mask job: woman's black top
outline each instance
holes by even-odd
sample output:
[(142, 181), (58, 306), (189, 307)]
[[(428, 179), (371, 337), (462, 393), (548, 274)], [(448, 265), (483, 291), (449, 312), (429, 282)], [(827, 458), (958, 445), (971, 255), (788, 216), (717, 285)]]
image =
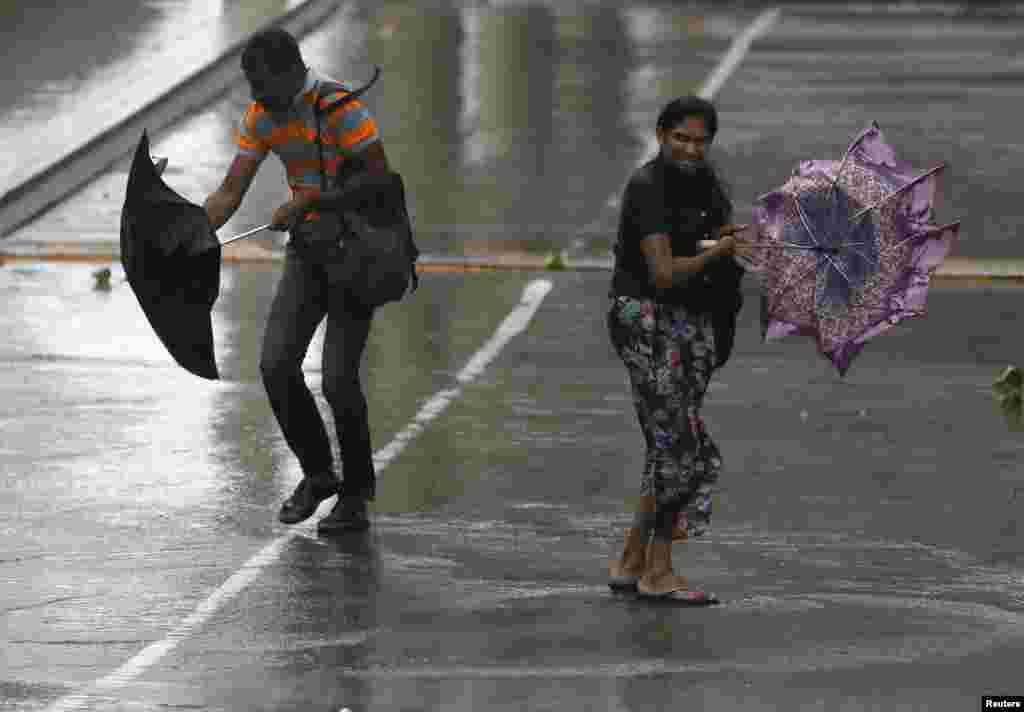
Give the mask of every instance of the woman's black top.
[(714, 318), (720, 365), (727, 358), (735, 331), (735, 319), (743, 300), (739, 287), (744, 271), (730, 259), (713, 260), (703, 271), (665, 290), (655, 287), (646, 259), (641, 250), (641, 240), (653, 234), (661, 233), (669, 235), (673, 257), (691, 257), (699, 254), (699, 240), (716, 239), (718, 229), (731, 220), (732, 206), (718, 184), (706, 170), (690, 176), (667, 162), (659, 155), (642, 166), (631, 176), (623, 194), (611, 289), (612, 295), (652, 299), (659, 303), (682, 306), (694, 313), (711, 313)]

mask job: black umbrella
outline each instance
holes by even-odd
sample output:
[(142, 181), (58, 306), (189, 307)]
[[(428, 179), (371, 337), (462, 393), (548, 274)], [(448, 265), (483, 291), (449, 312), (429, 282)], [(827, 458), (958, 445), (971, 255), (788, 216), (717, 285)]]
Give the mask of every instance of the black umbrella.
[[(214, 232), (204, 209), (188, 201), (164, 183), (160, 175), (165, 161), (155, 166), (149, 152), (149, 139), (144, 131), (137, 148), (130, 171), (121, 220), (121, 261), (128, 279), (150, 324), (171, 355), (182, 367), (203, 378), (219, 379), (214, 353), (211, 317), (211, 309), (219, 294), (222, 246), (269, 228), (269, 223), (220, 242)], [(379, 66), (370, 81), (334, 103), (328, 110), (358, 98), (376, 82), (380, 74)]]
[(148, 135), (143, 133), (132, 162), (121, 219), (120, 245), (122, 262), (128, 281), (153, 329), (172, 356), (182, 367), (203, 378), (215, 379), (219, 377), (214, 355), (211, 310), (220, 288), (221, 245), (203, 208), (188, 201), (164, 183), (150, 155)]

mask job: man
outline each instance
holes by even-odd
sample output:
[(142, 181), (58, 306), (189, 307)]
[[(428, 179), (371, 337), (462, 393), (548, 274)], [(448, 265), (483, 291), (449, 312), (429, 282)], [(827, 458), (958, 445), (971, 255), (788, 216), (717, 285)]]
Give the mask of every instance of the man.
[[(282, 29), (270, 29), (253, 36), (243, 52), (242, 67), (253, 97), (236, 133), (238, 151), (220, 187), (205, 200), (205, 208), (215, 231), (235, 213), (265, 156), (272, 151), (283, 161), (293, 197), (273, 212), (272, 229), (292, 231), (283, 272), (269, 313), (260, 362), (261, 375), (273, 410), (287, 442), (300, 462), (304, 477), (280, 509), (279, 520), (289, 525), (309, 519), (323, 500), (338, 494), (333, 511), (318, 523), (319, 533), (367, 530), (367, 501), (374, 498), (375, 483), (366, 400), (359, 383), (359, 366), (374, 313), (350, 298), (342, 285), (327, 278), (330, 259), (338, 259), (339, 250), (314, 248), (298, 237), (316, 233), (318, 225), (329, 225), (329, 211), (345, 205), (344, 190), (321, 191), (320, 149), (328, 178), (349, 172), (354, 164), (374, 177), (390, 172), (375, 121), (363, 104), (356, 99), (320, 116), (322, 147), (315, 140), (318, 123), (313, 104), (325, 107), (346, 94), (336, 84), (320, 93), (326, 79), (305, 65), (295, 38)], [(300, 367), (317, 326), (326, 316), (327, 324), (322, 358), (323, 390), (334, 416), (343, 465), (344, 480), (337, 478), (326, 428)]]

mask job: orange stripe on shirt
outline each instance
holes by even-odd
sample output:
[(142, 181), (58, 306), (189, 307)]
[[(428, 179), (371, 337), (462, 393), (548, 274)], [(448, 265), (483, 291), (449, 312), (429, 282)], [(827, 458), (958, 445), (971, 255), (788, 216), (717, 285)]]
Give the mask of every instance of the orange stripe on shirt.
[(356, 128), (342, 133), (338, 141), (339, 145), (343, 148), (347, 149), (351, 149), (367, 139), (374, 137), (377, 133), (376, 125), (374, 121), (368, 118), (364, 121)]

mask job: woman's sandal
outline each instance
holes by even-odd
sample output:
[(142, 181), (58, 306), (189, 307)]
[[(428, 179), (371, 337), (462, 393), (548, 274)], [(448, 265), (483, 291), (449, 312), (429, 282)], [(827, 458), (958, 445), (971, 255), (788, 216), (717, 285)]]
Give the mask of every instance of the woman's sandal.
[[(621, 569), (619, 564), (616, 563), (610, 566), (608, 586), (614, 592), (636, 593), (637, 587), (640, 577), (621, 573)], [(614, 569), (620, 569), (619, 573), (615, 573)]]
[(640, 577), (628, 576), (618, 576), (609, 578), (608, 585), (613, 592), (622, 593), (636, 593), (638, 582)]
[(719, 600), (715, 594), (699, 591), (693, 591), (684, 589), (657, 594), (637, 591), (637, 598), (651, 601), (668, 602), (685, 605), (702, 606), (719, 604)]

